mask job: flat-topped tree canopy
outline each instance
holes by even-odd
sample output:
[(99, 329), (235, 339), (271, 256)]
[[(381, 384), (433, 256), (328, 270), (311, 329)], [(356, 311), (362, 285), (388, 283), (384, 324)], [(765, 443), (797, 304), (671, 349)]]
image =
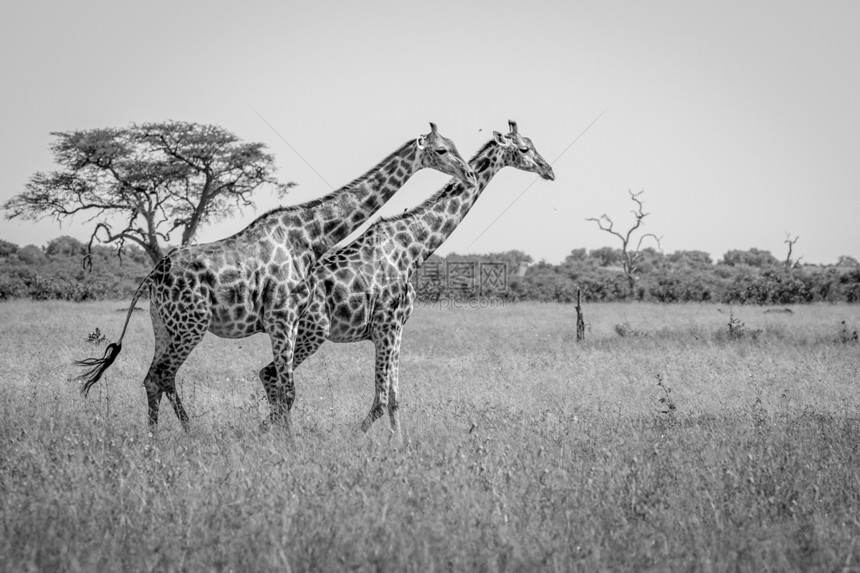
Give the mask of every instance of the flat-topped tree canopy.
[(219, 126), (178, 121), (131, 124), (124, 128), (102, 128), (51, 133), (55, 138), (50, 147), (59, 170), (35, 173), (26, 185), (25, 190), (3, 204), (7, 217), (34, 220), (50, 217), (60, 221), (81, 213), (95, 224), (89, 242), (116, 243), (120, 249), (129, 241), (141, 247), (155, 263), (163, 256), (165, 245), (171, 241), (183, 245), (191, 243), (202, 225), (234, 216), (245, 207), (253, 207), (252, 193), (261, 187), (269, 187), (280, 197), (296, 184), (279, 182), (275, 177), (274, 159), (262, 143), (246, 142)]

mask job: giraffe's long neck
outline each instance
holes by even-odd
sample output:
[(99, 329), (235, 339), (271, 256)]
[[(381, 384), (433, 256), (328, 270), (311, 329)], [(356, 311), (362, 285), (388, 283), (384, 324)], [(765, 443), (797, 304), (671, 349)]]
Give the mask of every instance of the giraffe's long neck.
[(267, 238), (275, 244), (287, 243), (297, 252), (301, 252), (307, 268), (332, 246), (349, 235), (378, 210), (419, 168), (415, 140), (410, 140), (360, 177), (339, 189), (319, 199), (298, 205), (274, 210), (260, 217), (239, 234), (252, 242)]
[(470, 165), (474, 170), (477, 177), (477, 186), (471, 187), (453, 179), (444, 189), (419, 206), (402, 216), (414, 236), (414, 242), (402, 262), (413, 270), (438, 249), (457, 227), (472, 207), (491, 180), (505, 165), (502, 159), (501, 149), (495, 142), (491, 141), (471, 159)]
[(323, 252), (343, 239), (360, 226), (387, 202), (408, 180), (419, 169), (414, 139), (401, 147), (359, 178), (338, 190), (322, 198), (315, 208), (306, 210), (308, 215), (304, 227), (312, 247)]

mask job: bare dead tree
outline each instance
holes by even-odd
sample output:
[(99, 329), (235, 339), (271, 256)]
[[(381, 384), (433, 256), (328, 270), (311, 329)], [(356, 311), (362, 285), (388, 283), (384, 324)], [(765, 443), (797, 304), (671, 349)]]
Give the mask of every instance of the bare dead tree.
[(799, 240), (799, 236), (796, 236), (793, 240), (790, 233), (786, 232), (786, 238), (784, 242), (788, 245), (788, 250), (784, 265), (787, 271), (793, 267), (799, 265), (800, 261), (802, 257), (797, 259), (796, 261), (792, 261), (792, 255), (793, 245)]
[(622, 232), (615, 229), (613, 221), (605, 213), (598, 218), (589, 217), (585, 220), (595, 222), (600, 229), (617, 237), (622, 243), (622, 268), (628, 280), (631, 296), (635, 293), (636, 272), (642, 259), (642, 254), (640, 250), (645, 239), (650, 238), (656, 242), (658, 250), (662, 250), (660, 244), (661, 238), (652, 233), (641, 234), (636, 241), (633, 236), (634, 232), (638, 230), (649, 213), (644, 211), (644, 203), (640, 198), (644, 190), (635, 193), (628, 190), (632, 201), (637, 205), (636, 209), (632, 210), (635, 220), (630, 228)]

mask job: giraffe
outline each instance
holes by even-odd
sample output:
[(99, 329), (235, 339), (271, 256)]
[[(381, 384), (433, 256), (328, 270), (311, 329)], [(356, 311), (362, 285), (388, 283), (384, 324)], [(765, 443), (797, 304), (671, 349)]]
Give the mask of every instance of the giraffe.
[[(466, 215), (494, 175), (505, 166), (537, 173), (545, 180), (555, 180), (552, 168), (536, 150), (531, 140), (519, 134), (515, 122), (509, 121), (510, 131), (506, 136), (494, 131), (493, 138), (482, 147), (469, 162), (478, 178), (477, 186), (469, 187), (454, 180), (420, 205), (397, 216), (380, 219), (363, 234), (347, 245), (330, 251), (320, 259), (311, 271), (311, 298), (300, 320), (294, 358), (295, 369), (326, 340), (341, 343), (371, 340), (375, 347), (375, 397), (371, 409), (360, 426), (365, 433), (388, 408), (392, 437), (397, 444), (402, 442), (398, 411), (399, 356), (403, 327), (413, 311), (415, 292), (410, 280), (414, 272), (451, 234)], [(270, 363), (259, 372), (262, 380), (272, 380), (276, 374), (276, 363)]]
[(349, 235), (375, 212), (419, 169), (432, 168), (453, 176), (468, 185), (477, 184), (474, 172), (460, 155), (453, 142), (439, 133), (432, 122), (430, 133), (407, 142), (366, 173), (340, 189), (319, 199), (294, 206), (277, 208), (259, 217), (237, 234), (215, 242), (176, 248), (163, 257), (141, 282), (134, 295), (119, 340), (108, 346), (102, 358), (88, 358), (75, 364), (90, 368), (78, 378), (84, 396), (117, 357), (134, 307), (145, 286), (149, 286), (150, 312), (155, 338), (154, 356), (144, 382), (147, 398), (150, 431), (156, 429), (161, 398), (165, 393), (184, 429), (190, 428), (188, 416), (176, 391), (175, 374), (207, 331), (224, 338), (243, 338), (263, 331), (270, 336), (275, 359), (273, 375), (263, 381), (270, 408), (270, 422), (282, 422), (291, 436), (289, 411), (295, 396), (292, 370), (294, 346), (300, 312), (309, 297), (308, 273), (314, 263), (332, 246)]

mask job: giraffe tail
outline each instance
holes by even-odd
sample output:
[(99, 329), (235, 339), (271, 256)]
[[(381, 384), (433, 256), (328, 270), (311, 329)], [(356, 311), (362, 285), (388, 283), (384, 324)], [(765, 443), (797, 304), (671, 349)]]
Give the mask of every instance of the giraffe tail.
[(81, 383), (81, 393), (86, 397), (89, 391), (98, 381), (106, 370), (113, 364), (122, 348), (122, 340), (125, 334), (129, 321), (144, 287), (148, 282), (153, 273), (158, 268), (158, 264), (140, 283), (132, 299), (121, 334), (118, 341), (110, 344), (106, 347), (104, 355), (100, 358), (89, 358), (73, 361), (74, 365), (87, 368), (89, 369), (74, 380)]
[(84, 396), (87, 396), (90, 389), (101, 377), (104, 372), (112, 365), (122, 348), (121, 342), (117, 342), (108, 345), (102, 358), (89, 358), (73, 362), (76, 366), (89, 367), (89, 370), (75, 379), (81, 383), (81, 391)]

